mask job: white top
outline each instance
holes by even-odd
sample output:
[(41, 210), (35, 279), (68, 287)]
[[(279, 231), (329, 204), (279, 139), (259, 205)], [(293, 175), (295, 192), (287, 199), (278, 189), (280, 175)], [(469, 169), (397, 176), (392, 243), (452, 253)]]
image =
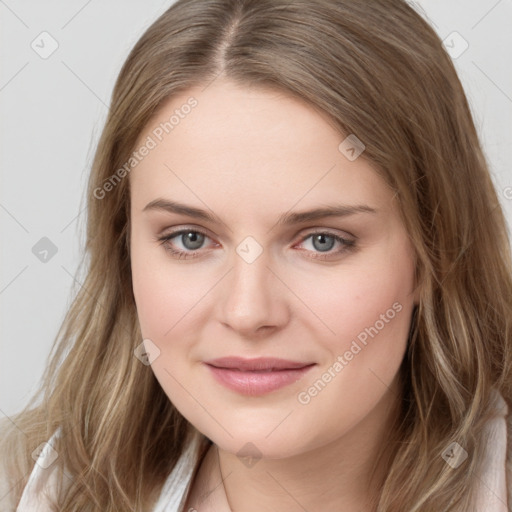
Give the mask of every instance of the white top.
[[(508, 413), (508, 406), (500, 395), (496, 393), (497, 415), (489, 421), (486, 427), (490, 433), (489, 443), (478, 484), (478, 496), (476, 506), (476, 510), (483, 512), (508, 512), (506, 466), (507, 438), (506, 417)], [(167, 479), (163, 487), (158, 501), (153, 512), (181, 512), (191, 482), (198, 456), (198, 450), (201, 444), (201, 436), (196, 435), (185, 450)], [(60, 429), (54, 433), (41, 453), (32, 471), (17, 508), (15, 512), (49, 512), (44, 492), (51, 493), (55, 483), (55, 469), (57, 465), (47, 473), (50, 464), (55, 455), (50, 446), (55, 437), (60, 434)], [(42, 493), (37, 486), (41, 484), (43, 476), (49, 476)]]
[[(60, 427), (51, 437), (40, 454), (26, 484), (15, 512), (50, 512), (48, 497), (53, 495), (52, 489), (56, 487), (57, 474), (55, 470), (57, 465), (50, 470), (50, 466), (55, 458), (55, 452), (51, 447), (53, 441), (61, 432)], [(191, 442), (186, 448), (168, 477), (162, 489), (159, 499), (152, 512), (181, 512), (191, 483), (194, 470), (198, 459), (202, 436), (194, 435)]]

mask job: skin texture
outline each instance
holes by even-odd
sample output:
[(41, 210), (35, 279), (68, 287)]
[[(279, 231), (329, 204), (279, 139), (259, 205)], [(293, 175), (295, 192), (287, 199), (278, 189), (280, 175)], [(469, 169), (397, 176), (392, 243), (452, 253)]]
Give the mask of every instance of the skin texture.
[[(299, 100), (275, 90), (241, 87), (219, 78), (206, 88), (192, 88), (168, 101), (140, 135), (139, 146), (151, 135), (158, 143), (131, 172), (131, 252), (134, 295), (143, 337), (151, 340), (161, 353), (150, 365), (161, 386), (178, 410), (200, 431), (214, 442), (193, 484), (187, 505), (200, 511), (217, 510), (269, 511), (317, 510), (320, 502), (324, 511), (368, 510), (368, 499), (373, 491), (368, 477), (373, 468), (381, 475), (385, 468), (375, 468), (376, 453), (386, 441), (400, 396), (397, 373), (405, 353), (413, 306), (418, 301), (414, 283), (414, 254), (391, 190), (363, 155), (351, 162), (337, 147), (346, 137), (334, 129), (327, 116)], [(233, 355), (244, 357), (278, 357), (317, 365), (298, 381), (268, 394), (247, 397), (216, 382), (202, 361)], [(281, 214), (340, 204), (366, 205), (376, 210), (286, 226), (276, 225)], [(210, 211), (222, 221), (217, 223), (169, 212), (143, 209), (150, 202), (161, 197)], [(194, 246), (179, 234), (166, 243), (176, 249), (199, 254), (197, 258), (177, 259), (156, 239), (180, 228), (199, 229), (208, 235)], [(193, 96), (198, 104), (159, 142), (151, 132)], [(373, 325), (377, 331), (337, 373), (332, 367), (363, 331)], [(250, 264), (235, 249), (250, 235), (263, 252)], [(317, 382), (331, 367), (331, 380), (305, 404), (297, 398)], [(255, 446), (262, 458), (250, 467), (236, 455), (247, 442)], [(315, 230), (354, 241), (352, 248), (328, 237), (320, 246), (311, 235)], [(201, 494), (216, 487), (206, 498)]]

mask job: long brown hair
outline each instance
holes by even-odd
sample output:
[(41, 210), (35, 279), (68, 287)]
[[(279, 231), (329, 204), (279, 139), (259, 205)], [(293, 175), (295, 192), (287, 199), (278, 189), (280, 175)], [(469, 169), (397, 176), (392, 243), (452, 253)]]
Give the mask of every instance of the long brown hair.
[[(404, 222), (416, 252), (421, 298), (414, 315), (408, 351), (403, 363), (404, 388), (403, 413), (387, 477), (379, 493), (378, 511), (472, 511), (474, 484), (486, 442), (482, 427), (491, 413), (490, 394), (493, 387), (511, 404), (511, 357), (512, 266), (506, 224), (463, 90), (452, 61), (432, 27), (403, 0), (177, 0), (140, 38), (124, 63), (113, 92), (110, 111), (92, 164), (87, 199), (87, 238), (83, 261), (87, 275), (60, 329), (37, 397), (4, 427), (2, 457), (7, 460), (17, 500), (34, 463), (30, 454), (60, 426), (63, 434), (55, 447), (59, 455), (57, 464), (67, 470), (58, 499), (59, 509), (69, 511), (150, 510), (165, 480), (183, 450), (193, 429), (167, 398), (150, 369), (134, 357), (134, 348), (142, 342), (132, 291), (129, 245), (129, 176), (124, 176), (107, 190), (104, 186), (129, 159), (138, 137), (166, 100), (194, 85), (206, 85), (221, 75), (243, 86), (270, 86), (302, 99), (326, 114), (341, 134), (355, 134), (365, 145), (364, 155), (396, 192)], [(440, 455), (453, 440), (470, 454), (460, 471), (452, 469)]]

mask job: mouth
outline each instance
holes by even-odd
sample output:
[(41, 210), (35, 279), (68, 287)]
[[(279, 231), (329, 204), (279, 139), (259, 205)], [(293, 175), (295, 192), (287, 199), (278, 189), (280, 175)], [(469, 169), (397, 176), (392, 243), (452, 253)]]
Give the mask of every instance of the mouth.
[(298, 362), (274, 358), (265, 358), (247, 359), (236, 357), (227, 357), (204, 362), (218, 382), (231, 390), (244, 395), (253, 396), (266, 394), (291, 384), (301, 379), (316, 363)]

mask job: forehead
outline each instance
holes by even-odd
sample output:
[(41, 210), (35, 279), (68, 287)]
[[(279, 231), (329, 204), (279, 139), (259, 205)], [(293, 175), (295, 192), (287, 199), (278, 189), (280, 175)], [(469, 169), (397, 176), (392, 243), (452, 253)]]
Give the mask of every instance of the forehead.
[(277, 90), (242, 87), (227, 81), (217, 80), (209, 86), (192, 88), (168, 100), (141, 133), (136, 149), (147, 143), (153, 147), (130, 173), (133, 204), (140, 209), (156, 197), (187, 198), (199, 205), (198, 200), (211, 201), (218, 209), (229, 205), (243, 207), (250, 213), (267, 208), (281, 212), (300, 202), (301, 208), (331, 202), (341, 203), (370, 202), (381, 205), (390, 200), (391, 193), (370, 163), (362, 157), (352, 161), (338, 148), (347, 136), (336, 129), (328, 116), (302, 101)]

